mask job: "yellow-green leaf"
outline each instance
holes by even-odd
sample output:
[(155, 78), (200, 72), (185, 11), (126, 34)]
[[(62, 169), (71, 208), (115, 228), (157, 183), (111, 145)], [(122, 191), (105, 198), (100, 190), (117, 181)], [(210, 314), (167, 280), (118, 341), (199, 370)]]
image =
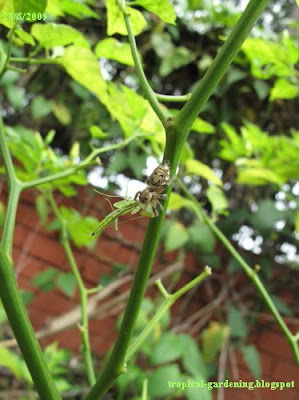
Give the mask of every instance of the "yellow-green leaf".
[(270, 95), (270, 101), (272, 101), (278, 99), (291, 99), (295, 98), (298, 94), (298, 87), (290, 82), (284, 79), (277, 79), (275, 82), (274, 86), (271, 90)]
[(58, 58), (58, 59), (62, 66), (65, 68), (69, 75), (83, 86), (98, 96), (103, 103), (107, 100), (106, 84), (101, 74), (99, 65), (96, 57), (89, 49), (75, 46), (70, 46), (65, 49), (64, 55)]
[(133, 66), (134, 62), (131, 54), (130, 45), (126, 43), (121, 42), (114, 38), (107, 38), (100, 41), (97, 45), (95, 49), (95, 53), (97, 57), (103, 57), (115, 60), (123, 64)]
[(224, 340), (228, 337), (230, 330), (228, 326), (214, 321), (212, 321), (209, 326), (209, 327), (204, 330), (202, 336), (202, 347), (204, 359), (208, 362), (214, 361), (213, 360), (220, 349), (222, 345)]
[(164, 21), (170, 24), (175, 24), (176, 16), (173, 4), (168, 0), (136, 0), (138, 1), (134, 1), (134, 5), (139, 5), (143, 7), (151, 12), (155, 14)]
[(215, 127), (211, 124), (208, 122), (198, 117), (194, 122), (192, 126), (192, 130), (193, 130), (200, 133), (204, 133), (211, 134), (215, 133)]
[(195, 174), (199, 175), (208, 180), (220, 186), (222, 186), (222, 181), (218, 178), (210, 167), (201, 162), (197, 160), (191, 159), (187, 160), (186, 163), (187, 173)]
[(172, 192), (170, 196), (168, 207), (171, 210), (176, 210), (180, 209), (185, 206), (188, 202), (188, 200), (187, 200), (180, 195), (174, 192)]
[(43, 24), (39, 23), (35, 23), (32, 27), (31, 32), (32, 36), (39, 42), (41, 46), (48, 49), (57, 46), (65, 46), (70, 44), (74, 44), (81, 47), (89, 48), (89, 44), (83, 35), (78, 31), (70, 26), (62, 24), (51, 23)]
[(68, 125), (70, 124), (72, 120), (72, 116), (69, 109), (63, 104), (61, 103), (55, 103), (53, 104), (53, 108), (52, 110), (55, 116), (60, 123), (64, 125)]
[[(108, 23), (107, 28), (107, 34), (110, 36), (116, 33), (127, 36), (127, 31), (124, 20), (123, 15), (117, 3), (117, 0), (106, 0), (107, 14)], [(143, 31), (147, 24), (141, 12), (132, 8), (127, 6), (126, 9), (127, 13), (130, 15), (130, 19), (133, 31), (135, 36), (139, 34)]]

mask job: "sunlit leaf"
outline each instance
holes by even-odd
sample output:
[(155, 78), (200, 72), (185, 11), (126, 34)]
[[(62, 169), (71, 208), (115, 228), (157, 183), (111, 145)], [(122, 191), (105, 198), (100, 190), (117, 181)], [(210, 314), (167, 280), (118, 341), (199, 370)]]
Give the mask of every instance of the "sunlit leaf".
[(123, 64), (133, 66), (134, 62), (131, 54), (130, 45), (127, 43), (121, 42), (114, 38), (107, 38), (102, 40), (97, 44), (95, 48), (95, 52), (96, 56), (100, 57), (104, 57), (110, 59), (115, 60)]
[(290, 82), (284, 79), (279, 79), (277, 80), (276, 80), (274, 85), (270, 93), (270, 101), (272, 101), (278, 99), (290, 99), (295, 98), (298, 94), (298, 87)]
[(164, 21), (170, 24), (175, 24), (176, 16), (173, 4), (168, 0), (136, 0), (135, 2), (134, 0), (134, 5), (139, 5), (145, 8), (151, 12), (155, 14)]
[(228, 206), (228, 201), (222, 189), (221, 188), (214, 185), (211, 185), (207, 190), (207, 196), (209, 200), (212, 205), (212, 210), (217, 214), (219, 214), (226, 210)]
[(206, 179), (220, 186), (222, 186), (222, 181), (218, 178), (210, 167), (204, 164), (198, 160), (192, 159), (190, 159), (186, 161), (186, 169), (187, 173), (191, 174), (195, 174), (201, 176)]
[(168, 205), (168, 209), (173, 210), (178, 210), (185, 206), (189, 202), (185, 198), (178, 194), (174, 192), (173, 191), (170, 195), (169, 203)]
[[(107, 30), (107, 34), (110, 36), (116, 33), (127, 36), (127, 31), (124, 20), (123, 15), (117, 3), (117, 0), (106, 0), (107, 14), (108, 23)], [(126, 9), (127, 13), (130, 15), (130, 19), (133, 31), (135, 36), (141, 33), (147, 25), (145, 20), (141, 12), (132, 8), (127, 6)]]
[(200, 133), (204, 133), (211, 134), (215, 133), (215, 128), (213, 125), (206, 121), (198, 117), (199, 118), (196, 118), (192, 126), (192, 130)]
[(71, 44), (81, 47), (89, 48), (89, 45), (82, 33), (70, 26), (62, 24), (50, 23), (44, 24), (38, 23), (32, 24), (31, 32), (32, 36), (39, 42), (41, 46), (48, 49), (57, 46), (65, 46)]
[(93, 92), (102, 100), (100, 101), (105, 101), (107, 96), (106, 89), (106, 84), (101, 74), (99, 65), (96, 57), (89, 49), (75, 46), (70, 46), (65, 49), (64, 54), (58, 59), (62, 66), (65, 68), (69, 75), (83, 86), (92, 92)]

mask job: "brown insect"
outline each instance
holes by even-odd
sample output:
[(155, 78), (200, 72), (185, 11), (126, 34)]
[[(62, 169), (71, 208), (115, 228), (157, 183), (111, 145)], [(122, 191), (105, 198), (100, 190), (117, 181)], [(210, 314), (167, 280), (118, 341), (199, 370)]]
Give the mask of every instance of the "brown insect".
[(146, 210), (150, 205), (155, 216), (159, 215), (158, 209), (163, 210), (163, 207), (159, 200), (166, 199), (166, 194), (161, 194), (168, 186), (172, 181), (170, 177), (170, 165), (167, 161), (158, 166), (152, 173), (149, 177), (146, 182), (148, 186), (142, 191), (138, 191), (135, 196), (134, 199), (138, 201), (142, 206)]

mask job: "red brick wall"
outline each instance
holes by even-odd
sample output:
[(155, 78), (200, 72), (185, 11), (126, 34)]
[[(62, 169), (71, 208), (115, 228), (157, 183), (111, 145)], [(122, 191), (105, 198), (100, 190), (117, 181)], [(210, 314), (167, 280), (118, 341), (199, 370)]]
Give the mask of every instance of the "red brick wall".
[[(22, 196), (18, 209), (13, 251), (13, 255), (19, 288), (29, 289), (35, 293), (34, 299), (28, 308), (29, 316), (35, 330), (45, 327), (49, 321), (70, 310), (78, 304), (78, 293), (71, 299), (58, 289), (48, 292), (42, 292), (32, 285), (31, 281), (35, 275), (51, 266), (63, 271), (69, 271), (69, 267), (57, 234), (47, 232), (42, 228), (34, 208), (34, 192), (24, 192)], [(144, 235), (146, 223), (145, 218), (120, 225), (117, 235), (112, 227), (107, 229), (92, 251), (74, 248), (75, 257), (86, 286), (93, 287), (98, 283), (101, 274), (106, 274), (110, 272), (114, 263), (122, 263), (132, 265), (134, 271), (138, 258), (138, 251)], [(251, 337), (251, 341), (256, 345), (261, 355), (263, 379), (270, 381), (295, 381), (298, 376), (298, 370), (294, 364), (293, 357), (284, 337), (273, 322), (260, 325), (258, 332)], [(93, 351), (98, 354), (105, 354), (115, 338), (115, 314), (99, 320), (93, 318), (90, 322), (90, 334)], [(65, 205), (76, 208), (100, 219), (109, 212), (109, 206), (105, 200), (98, 195), (94, 195), (91, 189), (79, 189), (80, 196), (75, 199), (64, 199), (57, 194), (57, 200)], [(255, 399), (268, 400), (294, 400), (299, 397), (299, 392), (294, 390), (272, 391), (265, 389), (250, 391), (243, 389), (225, 389), (222, 399), (239, 400)], [(54, 340), (59, 341), (60, 345), (78, 351), (80, 344), (80, 337), (77, 327), (72, 329), (41, 340), (42, 345), (48, 344)], [(237, 363), (240, 376), (231, 373), (231, 380), (254, 380), (241, 357), (237, 356)], [(195, 255), (189, 254), (185, 260), (185, 268), (188, 272), (182, 277), (181, 282), (186, 281), (189, 277), (190, 271), (198, 271), (203, 267), (197, 264)], [(127, 283), (113, 293), (111, 299), (128, 289), (131, 285)], [(6, 190), (2, 188), (0, 199), (5, 203), (7, 196)], [(162, 261), (159, 257), (153, 270), (158, 270)], [(176, 253), (166, 256), (167, 260), (175, 259)], [(194, 310), (198, 310), (201, 305), (193, 304)]]

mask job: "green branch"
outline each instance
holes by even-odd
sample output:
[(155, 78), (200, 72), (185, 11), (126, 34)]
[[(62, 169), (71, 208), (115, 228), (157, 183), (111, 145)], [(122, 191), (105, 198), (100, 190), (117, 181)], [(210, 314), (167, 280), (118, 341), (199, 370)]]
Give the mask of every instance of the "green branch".
[(52, 193), (47, 195), (47, 197), (54, 213), (54, 214), (61, 224), (61, 242), (67, 257), (68, 261), (77, 284), (78, 285), (80, 301), (81, 319), (81, 323), (79, 327), (81, 333), (82, 341), (82, 351), (84, 359), (86, 370), (87, 375), (90, 386), (94, 385), (96, 380), (92, 361), (90, 341), (89, 338), (89, 323), (88, 319), (87, 306), (88, 290), (86, 289), (78, 268), (68, 237), (67, 228), (66, 223), (61, 214), (58, 208)]
[(179, 298), (198, 284), (212, 273), (210, 267), (206, 266), (203, 272), (198, 276), (190, 282), (176, 292), (172, 294), (168, 294), (161, 281), (159, 279), (156, 283), (165, 299), (156, 313), (149, 323), (134, 342), (130, 346), (126, 355), (126, 360), (127, 362), (140, 347), (142, 343), (143, 343), (166, 312)]
[(122, 148), (126, 146), (130, 142), (138, 137), (145, 136), (142, 134), (134, 134), (129, 137), (122, 142), (106, 146), (105, 147), (93, 150), (86, 158), (83, 162), (75, 166), (68, 168), (65, 170), (58, 172), (54, 174), (32, 180), (33, 181), (22, 182), (21, 185), (22, 190), (34, 187), (70, 176), (74, 174), (79, 170), (83, 169), (93, 164), (93, 161), (99, 154), (113, 150)]
[(197, 214), (199, 218), (205, 222), (230, 253), (240, 265), (257, 289), (284, 334), (289, 343), (297, 364), (299, 367), (299, 351), (296, 338), (291, 332), (287, 326), (279, 313), (270, 296), (259, 277), (258, 272), (250, 267), (237, 251), (226, 237), (202, 209), (200, 205), (185, 185), (180, 179), (176, 179), (185, 194), (190, 200), (192, 204), (192, 207)]
[(126, 25), (130, 47), (136, 70), (139, 80), (142, 89), (145, 97), (160, 120), (164, 127), (165, 126), (167, 119), (164, 113), (161, 108), (156, 96), (154, 92), (150, 86), (144, 73), (138, 52), (135, 39), (132, 28), (129, 15), (126, 11), (125, 0), (118, 0), (118, 3), (123, 14), (124, 20)]
[(20, 183), (16, 176), (10, 153), (8, 147), (5, 137), (3, 121), (0, 114), (0, 149), (2, 156), (7, 175), (8, 185), (9, 190), (7, 210), (6, 211), (3, 230), (2, 235), (2, 239), (1, 243), (5, 252), (10, 255), (12, 251), (13, 237), (17, 208), (20, 194), (21, 190)]
[(20, 63), (35, 64), (54, 64), (61, 65), (61, 61), (53, 58), (41, 58), (37, 59), (28, 57), (11, 57), (10, 60), (10, 62)]
[(179, 96), (171, 95), (166, 95), (155, 93), (157, 99), (164, 102), (184, 102), (188, 101), (191, 97), (191, 93), (190, 93), (186, 95), (177, 95)]
[(2, 302), (12, 329), (30, 373), (37, 391), (41, 399), (46, 400), (62, 400), (57, 390), (52, 377), (45, 363), (42, 352), (35, 336), (34, 331), (30, 322), (15, 279), (12, 262), (1, 245), (0, 248), (0, 293)]

